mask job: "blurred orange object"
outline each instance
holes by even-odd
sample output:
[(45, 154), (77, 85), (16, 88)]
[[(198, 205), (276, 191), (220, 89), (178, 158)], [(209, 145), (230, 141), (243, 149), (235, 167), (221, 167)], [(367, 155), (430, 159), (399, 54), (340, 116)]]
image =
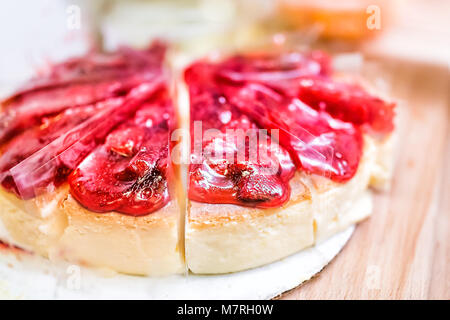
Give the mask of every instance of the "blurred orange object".
[(372, 37), (380, 33), (385, 26), (389, 10), (387, 1), (373, 0), (354, 0), (332, 1), (318, 0), (320, 1), (302, 0), (278, 0), (278, 8), (282, 23), (292, 28), (299, 29), (306, 29), (311, 28), (318, 33), (319, 38), (331, 39), (354, 40), (360, 40)]

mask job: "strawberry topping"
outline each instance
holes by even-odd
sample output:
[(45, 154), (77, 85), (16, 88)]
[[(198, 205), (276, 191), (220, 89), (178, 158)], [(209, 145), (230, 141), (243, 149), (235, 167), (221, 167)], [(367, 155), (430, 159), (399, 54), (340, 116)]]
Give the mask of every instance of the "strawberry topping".
[(171, 165), (169, 158), (169, 134), (173, 126), (172, 106), (166, 88), (167, 81), (162, 69), (165, 47), (156, 43), (147, 50), (137, 51), (124, 47), (113, 53), (91, 53), (86, 56), (69, 60), (52, 68), (45, 74), (32, 80), (18, 92), (4, 102), (0, 128), (1, 153), (0, 158), (0, 181), (3, 187), (24, 199), (29, 199), (43, 193), (51, 191), (68, 181), (72, 195), (83, 205), (89, 209), (97, 212), (116, 211), (132, 215), (148, 214), (164, 206), (170, 200), (167, 186)]
[(169, 199), (167, 180), (170, 168), (169, 149), (169, 128), (170, 110), (168, 104), (159, 102), (153, 103), (148, 103), (139, 110), (134, 118), (122, 124), (108, 135), (105, 143), (99, 146), (82, 161), (69, 177), (72, 195), (82, 204), (91, 210), (99, 212), (116, 211), (136, 216), (150, 213), (164, 206)]
[[(192, 150), (194, 161), (190, 167), (189, 197), (193, 200), (212, 203), (230, 203), (260, 207), (279, 206), (289, 198), (289, 180), (293, 175), (293, 162), (299, 170), (327, 177), (337, 182), (345, 182), (352, 178), (357, 171), (363, 148), (363, 132), (377, 136), (389, 133), (393, 128), (394, 105), (372, 96), (358, 85), (334, 81), (331, 77), (330, 59), (320, 51), (307, 54), (287, 53), (276, 55), (254, 54), (233, 56), (221, 62), (197, 61), (184, 74), (189, 87), (191, 106), (191, 127), (197, 122), (203, 123), (203, 135), (199, 137), (193, 133), (192, 143), (193, 147), (203, 146), (201, 158), (196, 150)], [(238, 160), (234, 156), (210, 159), (208, 150), (237, 152), (240, 147), (230, 140), (228, 129), (232, 127), (240, 128), (247, 133), (251, 130), (264, 129), (272, 136), (271, 143), (278, 142), (274, 160), (269, 167), (278, 166), (279, 171), (266, 172), (266, 165), (259, 158)], [(246, 142), (244, 155), (253, 148), (259, 150), (261, 143)], [(205, 129), (216, 128), (220, 132), (213, 138), (205, 134)], [(283, 164), (288, 166), (289, 170), (283, 170)], [(290, 173), (283, 176), (282, 171)]]

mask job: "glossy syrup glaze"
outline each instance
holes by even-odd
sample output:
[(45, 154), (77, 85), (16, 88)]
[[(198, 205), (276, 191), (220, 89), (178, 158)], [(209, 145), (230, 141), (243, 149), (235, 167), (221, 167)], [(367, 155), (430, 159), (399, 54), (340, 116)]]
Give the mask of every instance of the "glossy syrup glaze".
[(170, 99), (159, 98), (154, 101), (150, 101), (142, 105), (133, 118), (123, 123), (107, 135), (105, 142), (94, 149), (77, 167), (69, 176), (69, 183), (72, 194), (77, 200), (91, 210), (100, 212), (111, 211), (116, 211), (134, 215), (141, 215), (150, 213), (164, 206), (169, 201), (169, 195), (167, 182), (170, 171), (169, 142), (169, 135), (172, 119)]
[[(250, 206), (269, 207), (279, 206), (289, 198), (290, 192), (288, 182), (295, 172), (295, 167), (288, 153), (271, 140), (269, 136), (258, 136), (258, 126), (247, 116), (241, 113), (236, 107), (231, 104), (219, 86), (215, 83), (212, 65), (197, 63), (186, 70), (185, 77), (190, 90), (191, 116), (191, 160), (189, 182), (189, 198), (200, 202), (241, 204)], [(239, 131), (248, 136), (239, 139)], [(256, 141), (251, 139), (252, 134), (256, 135)]]
[[(372, 96), (357, 85), (337, 82), (330, 77), (332, 73), (330, 59), (320, 51), (307, 54), (294, 53), (237, 55), (219, 62), (199, 61), (186, 70), (185, 76), (189, 89), (191, 105), (191, 127), (196, 121), (203, 123), (203, 133), (210, 128), (220, 129), (220, 134), (211, 142), (209, 137), (192, 134), (192, 146), (203, 144), (203, 154), (192, 150), (193, 158), (197, 163), (190, 164), (189, 198), (200, 202), (219, 203), (228, 203), (265, 208), (282, 205), (289, 197), (289, 180), (296, 169), (327, 177), (337, 182), (344, 183), (353, 177), (358, 167), (363, 148), (363, 132), (383, 135), (393, 130), (393, 105)], [(245, 130), (266, 129), (272, 137), (276, 134), (277, 139), (272, 139), (272, 145), (277, 145), (277, 151), (269, 167), (278, 167), (268, 174), (259, 158), (251, 160), (247, 157), (242, 161), (224, 156), (210, 160), (208, 146), (214, 142), (214, 150), (239, 150), (239, 145), (228, 142), (227, 128), (238, 127)], [(248, 144), (245, 149), (261, 148), (260, 144)]]
[(30, 199), (42, 193), (51, 191), (68, 181), (72, 195), (85, 207), (96, 212), (116, 211), (133, 215), (148, 214), (164, 206), (169, 200), (167, 181), (170, 171), (169, 150), (169, 133), (174, 127), (171, 101), (166, 88), (166, 79), (162, 68), (165, 46), (155, 42), (149, 49), (140, 51), (124, 48), (110, 54), (91, 53), (81, 58), (76, 58), (54, 66), (45, 74), (32, 80), (19, 91), (2, 104), (0, 132), (1, 149), (0, 164), (0, 180), (3, 187), (24, 199)]
[[(280, 206), (290, 198), (289, 182), (297, 169), (325, 176), (335, 181), (344, 183), (353, 177), (358, 167), (363, 147), (362, 133), (383, 135), (392, 131), (393, 105), (374, 97), (357, 85), (333, 81), (330, 59), (322, 52), (300, 53), (292, 52), (279, 54), (257, 53), (233, 56), (220, 62), (198, 61), (185, 70), (185, 79), (190, 92), (191, 128), (191, 161), (189, 173), (189, 198), (201, 202), (235, 204), (263, 208)], [(123, 48), (111, 54), (92, 53), (54, 66), (31, 81), (2, 103), (0, 118), (0, 181), (3, 187), (26, 200), (69, 183), (71, 195), (83, 206), (95, 212), (115, 211), (137, 216), (151, 213), (167, 204), (170, 198), (168, 185), (171, 178), (170, 133), (175, 128), (173, 108), (167, 87), (168, 82), (162, 68), (165, 47), (158, 43), (142, 51)]]

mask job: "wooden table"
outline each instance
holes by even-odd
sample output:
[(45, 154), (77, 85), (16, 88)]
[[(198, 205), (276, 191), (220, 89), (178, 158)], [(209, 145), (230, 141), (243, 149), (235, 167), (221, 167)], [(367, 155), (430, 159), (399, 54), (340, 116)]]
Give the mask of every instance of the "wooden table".
[[(352, 237), (339, 255), (318, 275), (303, 285), (282, 295), (280, 299), (450, 299), (450, 132), (449, 77), (448, 68), (389, 60), (375, 59), (376, 67), (387, 81), (390, 88), (390, 95), (400, 101), (399, 114), (399, 143), (397, 147), (396, 167), (390, 191), (375, 195), (375, 209), (371, 218), (358, 225)], [(368, 77), (373, 77), (369, 71)]]

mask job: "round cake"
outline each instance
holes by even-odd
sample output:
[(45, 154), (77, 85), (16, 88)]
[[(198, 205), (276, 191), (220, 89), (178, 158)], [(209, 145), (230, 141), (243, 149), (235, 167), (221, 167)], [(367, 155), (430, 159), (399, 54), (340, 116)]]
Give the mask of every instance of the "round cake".
[[(382, 188), (390, 178), (395, 105), (376, 96), (356, 81), (342, 80), (333, 71), (331, 57), (320, 51), (248, 52), (203, 58), (191, 62), (181, 70), (175, 70), (167, 52), (171, 48), (160, 42), (154, 42), (147, 49), (139, 50), (123, 47), (114, 52), (94, 52), (56, 64), (31, 80), (1, 103), (0, 118), (0, 240), (54, 260), (64, 260), (91, 267), (112, 269), (118, 272), (154, 276), (190, 272), (200, 274), (228, 273), (261, 266), (288, 256), (322, 241), (369, 216), (371, 212), (370, 187)], [(183, 161), (180, 150), (189, 150), (188, 161)], [(183, 130), (189, 134), (189, 139), (178, 139)]]

